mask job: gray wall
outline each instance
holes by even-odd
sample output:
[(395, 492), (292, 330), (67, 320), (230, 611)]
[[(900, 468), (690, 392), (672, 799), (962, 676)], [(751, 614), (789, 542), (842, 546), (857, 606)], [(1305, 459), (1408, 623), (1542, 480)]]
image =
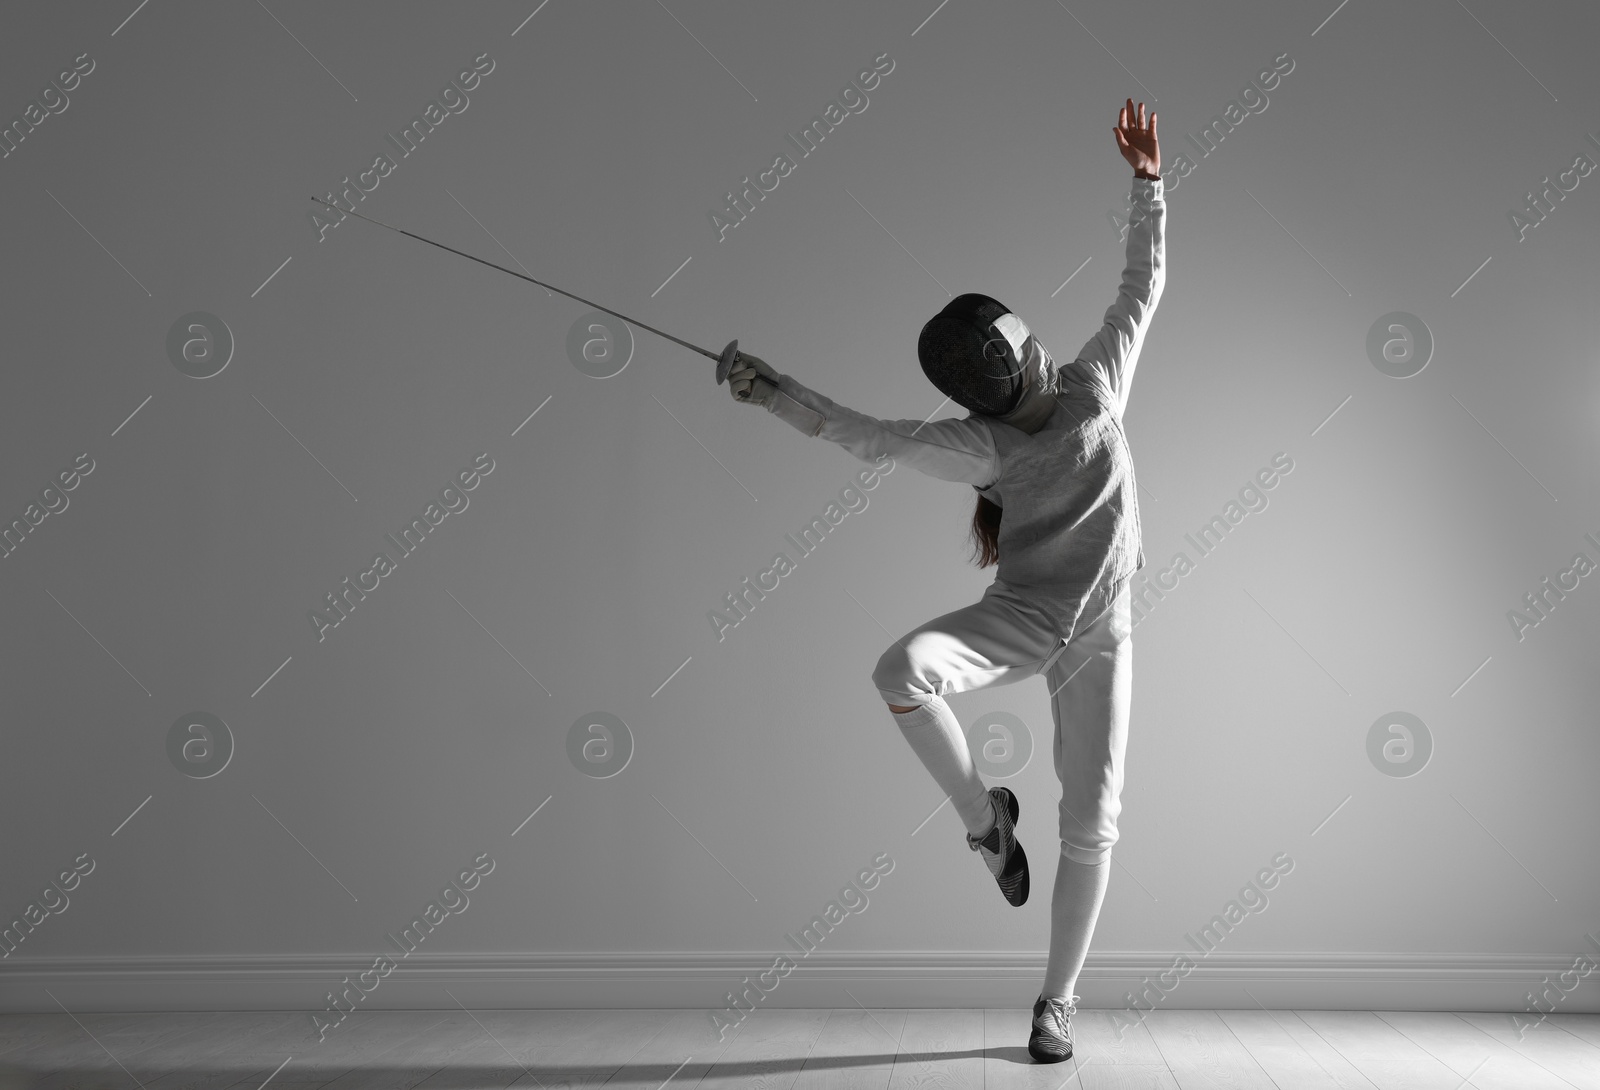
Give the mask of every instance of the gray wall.
[[(757, 968), (881, 852), (896, 866), (830, 943), (831, 952), (1044, 953), (1055, 852), (1049, 710), (1042, 680), (952, 698), (964, 725), (997, 711), (1020, 718), (1036, 754), (1004, 782), (1022, 797), (1035, 900), (1012, 913), (968, 850), (942, 797), (885, 714), (869, 673), (893, 637), (976, 598), (992, 577), (966, 560), (971, 491), (896, 467), (778, 589), (720, 641), (709, 615), (865, 467), (845, 452), (731, 400), (706, 359), (638, 329), (626, 369), (604, 380), (579, 371), (567, 344), (588, 307), (350, 216), (319, 238), (311, 203), (389, 152), (398, 163), (358, 209), (717, 348), (730, 339), (847, 406), (886, 418), (927, 416), (941, 401), (915, 363), (915, 332), (954, 292), (985, 291), (1015, 307), (1059, 357), (1083, 343), (1114, 296), (1124, 256), (1116, 225), (1131, 179), (1110, 132), (1125, 97), (1154, 104), (1167, 170), (1186, 154), (1194, 169), (1169, 187), (1169, 277), (1128, 405), (1150, 578), (1182, 551), (1197, 563), (1139, 622), (1122, 837), (1091, 960), (1175, 952), (1279, 852), (1296, 864), (1228, 948), (1263, 955), (1520, 955), (1535, 967), (1597, 952), (1595, 721), (1600, 578), (1586, 576), (1535, 625), (1507, 616), (1582, 555), (1600, 564), (1595, 313), (1600, 173), (1587, 176), (1521, 237), (1509, 213), (1581, 155), (1600, 163), (1599, 17), (1591, 4), (1227, 5), (1056, 3), (733, 4), (469, 4), (155, 3), (8, 6), (0, 50), (0, 117), (10, 117), (85, 52), (95, 67), (1, 164), (5, 343), (0, 519), (59, 504), (0, 565), (6, 707), (0, 732), (0, 912), (11, 921), (78, 860), (94, 867), (4, 963), (0, 975), (37, 967), (292, 956), (360, 968), (482, 854), (495, 865), (427, 949), (465, 955), (741, 953)], [(483, 53), (494, 62), (465, 107), (404, 158), (385, 141)], [(1281, 451), (1294, 467), (1209, 557), (1186, 541)], [(785, 141), (885, 52), (895, 67), (809, 158)], [(385, 541), (428, 507), (483, 452), (495, 467), (411, 557)], [(1425, 368), (1403, 379), (1379, 370), (1368, 333), (1392, 312), (1433, 340)], [(1282, 54), (1294, 68), (1208, 157), (1188, 142)], [(321, 640), (309, 614), (383, 549), (396, 569)], [(568, 743), (599, 712), (626, 724), (632, 759), (606, 779)], [(798, 166), (720, 241), (710, 213), (786, 150)], [(167, 346), (196, 320), (234, 341), (225, 369), (201, 380)], [(219, 773), (185, 740), (198, 711), (224, 722), (233, 753)], [(1396, 712), (1416, 717), (1411, 763), (1380, 753)], [(6, 1003), (54, 1010), (42, 987), (13, 978)], [(94, 467), (71, 491), (41, 493), (83, 453)], [(293, 992), (309, 1010), (338, 974), (323, 968)], [(714, 1007), (738, 975), (680, 997)]]

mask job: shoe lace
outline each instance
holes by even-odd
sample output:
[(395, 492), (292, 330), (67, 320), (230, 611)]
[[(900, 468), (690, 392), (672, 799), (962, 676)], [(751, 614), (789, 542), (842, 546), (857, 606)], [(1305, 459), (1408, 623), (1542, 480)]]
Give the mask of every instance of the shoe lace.
[(1045, 1005), (1043, 1013), (1044, 1017), (1053, 1017), (1058, 1035), (1064, 1037), (1069, 1035), (1068, 1020), (1072, 1014), (1076, 1013), (1076, 1004), (1081, 997), (1076, 995), (1068, 997), (1043, 997)]

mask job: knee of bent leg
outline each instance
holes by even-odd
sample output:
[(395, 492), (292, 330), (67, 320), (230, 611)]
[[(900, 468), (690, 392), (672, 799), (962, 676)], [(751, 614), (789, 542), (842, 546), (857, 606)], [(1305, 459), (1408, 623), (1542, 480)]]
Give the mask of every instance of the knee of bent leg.
[[(921, 679), (921, 673), (915, 653), (907, 645), (910, 641), (902, 641), (890, 645), (879, 658), (872, 674), (872, 683), (881, 692), (901, 694), (913, 694), (927, 691)], [(890, 701), (911, 705), (915, 701)]]

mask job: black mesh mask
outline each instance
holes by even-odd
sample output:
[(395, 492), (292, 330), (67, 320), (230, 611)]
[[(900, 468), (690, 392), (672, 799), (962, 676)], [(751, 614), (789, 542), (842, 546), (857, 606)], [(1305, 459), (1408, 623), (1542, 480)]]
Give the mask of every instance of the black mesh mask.
[[(936, 388), (972, 413), (994, 417), (1004, 416), (1019, 406), (1025, 389), (1024, 360), (1019, 354), (1028, 335), (1027, 326), (996, 299), (977, 293), (966, 293), (955, 298), (923, 326), (918, 343), (918, 357), (925, 374)], [(1006, 318), (1001, 327), (995, 323)]]

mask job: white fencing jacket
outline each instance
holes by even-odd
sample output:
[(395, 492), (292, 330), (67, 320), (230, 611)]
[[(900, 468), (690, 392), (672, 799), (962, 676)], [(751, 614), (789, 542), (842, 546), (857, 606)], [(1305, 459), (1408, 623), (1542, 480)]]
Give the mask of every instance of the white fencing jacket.
[(1121, 423), (1132, 377), (1165, 282), (1164, 242), (1166, 210), (1161, 179), (1134, 180), (1125, 269), (1116, 301), (1106, 310), (1103, 323), (1070, 364), (1060, 368), (1034, 336), (1026, 345), (1031, 360), (1039, 364), (1047, 389), (1054, 387), (1056, 404), (1042, 428), (1030, 434), (994, 418), (978, 415), (935, 421), (878, 419), (850, 410), (783, 374), (769, 410), (807, 435), (828, 439), (869, 463), (885, 454), (937, 479), (967, 483), (1002, 508), (997, 579), (1040, 607), (1068, 640), (1087, 611), (1092, 621), (1133, 573), (1144, 565), (1133, 461)]

